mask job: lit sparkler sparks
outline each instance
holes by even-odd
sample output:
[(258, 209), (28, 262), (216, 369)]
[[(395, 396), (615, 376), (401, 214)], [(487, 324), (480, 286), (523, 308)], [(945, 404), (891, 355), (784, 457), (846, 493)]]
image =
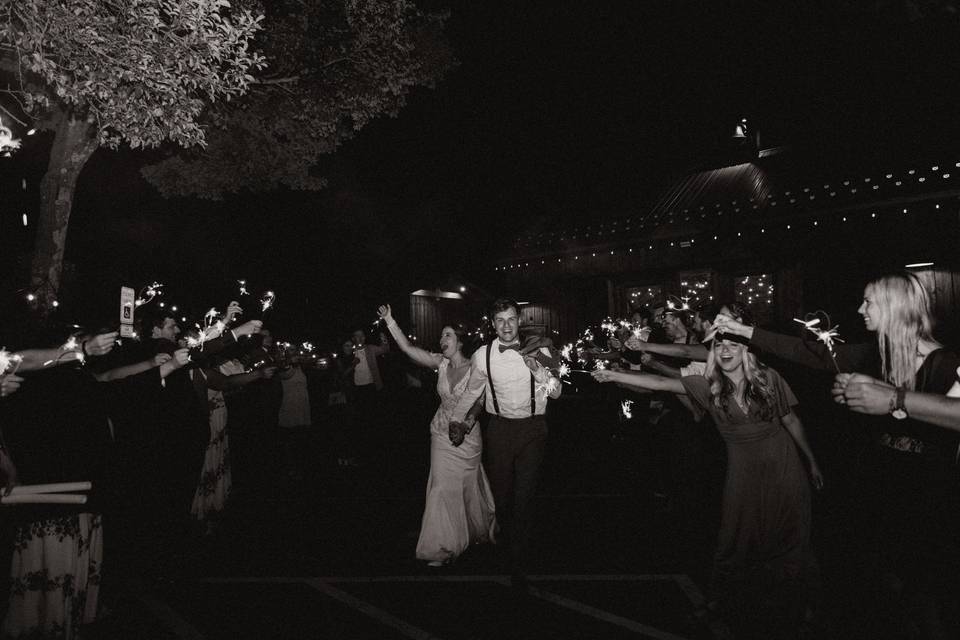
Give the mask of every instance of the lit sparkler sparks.
[(20, 139), (15, 139), (11, 130), (2, 124), (2, 120), (0, 120), (0, 153), (5, 156), (9, 157), (11, 155), (11, 151), (18, 150), (21, 145)]
[(597, 371), (605, 370), (607, 369), (607, 365), (606, 361), (602, 360), (597, 360), (595, 361), (594, 370)]
[(8, 352), (5, 348), (0, 348), (0, 375), (6, 374), (11, 365), (14, 365), (10, 375), (15, 374), (23, 358), (18, 354)]
[(240, 295), (250, 295), (246, 287), (246, 280), (241, 279), (237, 281)]
[(85, 356), (82, 347), (78, 345), (76, 335), (72, 335), (60, 348), (60, 352), (64, 352), (58, 357), (44, 362), (41, 366), (46, 367), (55, 364), (68, 354), (73, 356), (84, 365), (85, 361)]
[[(837, 372), (841, 372), (836, 360), (835, 342), (845, 342), (839, 336), (838, 331), (839, 325), (830, 328), (825, 330), (817, 328), (820, 323), (820, 318), (815, 318), (805, 321), (794, 318), (794, 321), (804, 325), (807, 330), (817, 336), (817, 341), (822, 342), (827, 348)], [(829, 326), (829, 317), (824, 314), (827, 318), (826, 324)]]
[(273, 291), (265, 291), (261, 298), (262, 312), (265, 312), (273, 307), (275, 303), (276, 296)]
[(632, 408), (633, 400), (625, 400), (621, 402), (621, 412), (624, 418), (628, 420), (632, 419)]
[(135, 301), (135, 307), (139, 307), (150, 302), (155, 297), (162, 294), (161, 290), (164, 285), (155, 281), (141, 289)]

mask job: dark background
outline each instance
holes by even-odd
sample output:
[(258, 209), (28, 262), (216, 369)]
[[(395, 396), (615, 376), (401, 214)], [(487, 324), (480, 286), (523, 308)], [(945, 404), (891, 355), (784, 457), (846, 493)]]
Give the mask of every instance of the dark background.
[[(70, 229), (66, 283), (58, 315), (64, 320), (91, 323), (114, 314), (119, 284), (166, 283), (166, 301), (201, 311), (235, 297), (234, 279), (245, 278), (254, 294), (271, 287), (279, 294), (273, 321), (284, 332), (334, 340), (353, 325), (368, 325), (380, 301), (401, 302), (414, 289), (448, 284), (452, 276), (495, 290), (488, 259), (526, 227), (563, 226), (584, 218), (644, 210), (671, 181), (691, 171), (724, 164), (730, 159), (729, 135), (742, 116), (760, 133), (761, 148), (790, 144), (792, 155), (825, 167), (853, 167), (936, 156), (956, 149), (960, 65), (958, 16), (951, 2), (550, 2), (482, 3), (453, 1), (428, 3), (425, 8), (450, 11), (447, 33), (461, 63), (435, 90), (418, 90), (398, 118), (377, 120), (321, 167), (331, 180), (324, 192), (242, 193), (221, 201), (163, 200), (137, 173), (149, 153), (98, 151), (81, 176)], [(11, 158), (0, 159), (3, 306), (7, 312), (19, 312), (35, 220), (24, 230), (20, 214), (34, 215), (50, 140), (38, 134)]]

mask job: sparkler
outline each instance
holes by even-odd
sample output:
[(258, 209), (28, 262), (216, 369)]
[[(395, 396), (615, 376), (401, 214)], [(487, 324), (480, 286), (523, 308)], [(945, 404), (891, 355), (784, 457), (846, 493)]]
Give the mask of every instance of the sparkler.
[(261, 298), (262, 312), (265, 312), (273, 307), (275, 303), (276, 296), (274, 292), (269, 290), (263, 293)]
[(204, 315), (204, 326), (194, 323), (197, 330), (197, 336), (188, 336), (186, 340), (187, 345), (190, 349), (199, 347), (202, 351), (206, 341), (220, 336), (226, 328), (226, 324), (223, 318), (219, 317), (219, 313), (215, 307), (211, 307)]
[(57, 363), (67, 355), (73, 355), (81, 364), (85, 364), (85, 356), (82, 347), (78, 345), (76, 335), (72, 335), (60, 348), (63, 353), (57, 358), (45, 361), (41, 366), (46, 367)]
[(137, 298), (135, 301), (135, 307), (139, 307), (150, 302), (155, 297), (162, 294), (161, 290), (164, 285), (154, 281), (154, 282), (142, 288), (138, 294)]
[(10, 129), (2, 124), (2, 120), (0, 120), (0, 153), (5, 156), (9, 157), (11, 155), (11, 151), (18, 150), (21, 145), (20, 139), (15, 139)]
[(5, 375), (10, 366), (14, 365), (12, 370), (10, 373), (11, 375), (15, 374), (21, 363), (23, 358), (18, 354), (8, 352), (5, 348), (0, 348), (0, 375)]
[[(836, 360), (835, 342), (845, 342), (839, 336), (838, 331), (839, 325), (830, 328), (825, 330), (817, 328), (820, 324), (820, 318), (816, 317), (810, 320), (801, 320), (794, 317), (794, 321), (800, 323), (809, 331), (817, 336), (817, 341), (821, 342), (825, 345), (829, 352), (837, 373), (841, 373)], [(815, 313), (822, 314), (826, 319), (826, 324), (829, 328), (830, 322), (829, 317), (825, 312), (819, 311)]]
[(621, 412), (623, 416), (626, 420), (632, 419), (632, 408), (633, 400), (625, 400), (621, 402)]
[(679, 298), (670, 294), (666, 303), (667, 309), (672, 311), (677, 310), (686, 311), (690, 311), (689, 301), (690, 297)]
[(237, 280), (237, 282), (239, 286), (239, 291), (240, 295), (250, 295), (246, 288), (246, 280), (240, 279), (242, 280)]

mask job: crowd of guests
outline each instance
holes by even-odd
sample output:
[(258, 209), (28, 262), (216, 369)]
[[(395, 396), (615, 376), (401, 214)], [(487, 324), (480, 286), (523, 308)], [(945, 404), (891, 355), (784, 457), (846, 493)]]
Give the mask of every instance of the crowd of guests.
[(0, 468), (5, 494), (14, 486), (83, 481), (93, 484), (83, 504), (23, 504), (0, 511), (0, 571), (11, 576), (9, 592), (0, 599), (3, 616), (0, 637), (75, 637), (83, 625), (93, 622), (99, 609), (101, 583), (117, 593), (130, 579), (157, 578), (174, 574), (186, 550), (214, 536), (235, 490), (259, 492), (302, 479), (307, 463), (302, 446), (315, 420), (310, 399), (335, 427), (337, 455), (343, 465), (357, 465), (359, 433), (378, 417), (374, 395), (383, 385), (377, 357), (386, 346), (366, 346), (363, 331), (356, 332), (341, 357), (331, 358), (277, 344), (262, 320), (244, 320), (242, 308), (232, 302), (220, 323), (205, 330), (182, 328), (174, 314), (154, 305), (138, 309), (139, 339), (122, 338), (113, 330), (74, 333), (68, 340), (54, 329), (48, 337), (28, 329), (3, 337), (6, 344), (53, 343), (59, 346), (6, 350), (7, 369), (0, 373)]
[[(450, 565), (474, 542), (496, 542), (515, 587), (524, 590), (535, 520), (532, 502), (546, 450), (549, 405), (561, 395), (560, 358), (551, 339), (523, 333), (518, 303), (500, 298), (491, 310), (493, 333), (479, 346), (459, 324), (443, 326), (436, 352), (410, 342), (386, 304), (378, 309), (386, 332), (373, 338), (359, 328), (332, 358), (282, 347), (260, 320), (244, 320), (242, 309), (232, 303), (217, 330), (184, 332), (171, 313), (145, 308), (138, 340), (121, 339), (111, 330), (80, 335), (60, 346), (18, 350), (0, 379), (0, 472), (5, 485), (87, 480), (94, 484), (85, 504), (24, 506), (5, 510), (4, 571), (12, 576), (2, 630), (4, 637), (72, 637), (96, 616), (101, 581), (164, 571), (163, 555), (216, 532), (234, 491), (257, 491), (267, 463), (296, 483), (305, 477), (304, 438), (322, 413), (341, 473), (369, 460), (387, 415), (384, 391), (388, 377), (421, 384), (410, 370), (385, 364), (401, 358), (436, 375), (438, 406), (430, 423), (430, 467), (416, 557), (432, 566)], [(858, 312), (877, 340), (864, 344), (839, 344), (777, 333), (755, 326), (746, 307), (734, 302), (685, 310), (665, 307), (634, 309), (625, 328), (600, 345), (588, 345), (579, 356), (606, 363), (589, 377), (612, 385), (618, 405), (625, 401), (654, 435), (656, 469), (651, 485), (675, 516), (688, 563), (710, 566), (707, 604), (697, 615), (729, 626), (741, 638), (794, 638), (818, 624), (821, 571), (813, 546), (812, 492), (829, 485), (800, 419), (792, 385), (800, 368), (784, 376), (768, 364), (773, 360), (836, 373), (832, 400), (849, 410), (850, 425), (871, 435), (851, 463), (851, 509), (844, 516), (860, 579), (889, 604), (890, 620), (907, 637), (950, 638), (958, 633), (960, 398), (960, 356), (935, 341), (928, 293), (913, 274), (893, 274), (868, 283)], [(713, 547), (712, 561), (697, 556), (697, 549)]]
[[(820, 570), (811, 545), (811, 488), (823, 488), (824, 476), (793, 407), (798, 403), (787, 380), (763, 361), (773, 361), (837, 374), (832, 389), (834, 401), (858, 413), (876, 416), (865, 423), (850, 414), (836, 427), (865, 433), (864, 443), (839, 463), (848, 467), (837, 472), (849, 478), (847, 507), (839, 517), (856, 575), (852, 582), (865, 586), (859, 596), (864, 607), (882, 616), (889, 637), (948, 638), (960, 635), (960, 537), (958, 472), (960, 408), (960, 357), (935, 339), (929, 294), (915, 274), (903, 273), (879, 277), (866, 286), (858, 311), (875, 340), (864, 344), (840, 344), (801, 329), (802, 336), (782, 335), (753, 325), (746, 310), (734, 304), (702, 306), (686, 323), (684, 312), (667, 312), (660, 339), (642, 340), (630, 335), (612, 343), (622, 351), (623, 363), (592, 374), (599, 381), (676, 396), (689, 410), (678, 414), (680, 422), (711, 421), (725, 442), (726, 460), (719, 529), (705, 614), (726, 619), (741, 637), (796, 637), (817, 616)], [(694, 442), (707, 440), (704, 431), (685, 434), (685, 445), (675, 447), (683, 472), (674, 478), (672, 492), (676, 499), (703, 508), (682, 486), (703, 480), (693, 469), (707, 460)], [(648, 316), (641, 309), (634, 321), (643, 326)], [(830, 397), (824, 389), (818, 393), (821, 405)], [(682, 363), (662, 361), (661, 357), (685, 359)], [(802, 369), (791, 370), (802, 384)], [(689, 518), (680, 504), (678, 519)], [(655, 423), (664, 409), (652, 413)]]

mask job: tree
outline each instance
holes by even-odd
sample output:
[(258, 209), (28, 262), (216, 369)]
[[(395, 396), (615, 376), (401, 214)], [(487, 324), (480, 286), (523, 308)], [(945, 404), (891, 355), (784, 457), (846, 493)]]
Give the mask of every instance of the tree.
[(418, 86), (433, 86), (456, 62), (443, 34), (444, 16), (423, 13), (407, 0), (275, 0), (266, 4), (265, 27), (256, 40), (270, 64), (242, 100), (215, 106), (209, 114), (208, 146), (185, 152), (172, 149), (169, 156), (155, 165), (144, 168), (143, 175), (165, 195), (215, 198), (244, 189), (260, 191), (281, 187), (316, 190), (327, 184), (316, 165), (373, 119), (382, 115), (396, 116), (411, 90)]
[[(0, 0), (0, 68), (12, 81), (2, 93), (17, 102), (22, 118), (35, 118), (39, 127), (55, 132), (48, 167), (41, 183), (41, 208), (30, 282), (41, 305), (50, 305), (59, 289), (67, 230), (77, 176), (100, 145), (115, 148), (123, 142), (134, 148), (152, 147), (168, 141), (184, 147), (203, 146), (206, 142), (200, 119), (207, 105), (241, 96), (254, 80), (251, 73), (265, 65), (262, 56), (249, 46), (263, 19), (248, 9), (233, 9), (227, 0)], [(24, 124), (9, 108), (7, 114)]]

